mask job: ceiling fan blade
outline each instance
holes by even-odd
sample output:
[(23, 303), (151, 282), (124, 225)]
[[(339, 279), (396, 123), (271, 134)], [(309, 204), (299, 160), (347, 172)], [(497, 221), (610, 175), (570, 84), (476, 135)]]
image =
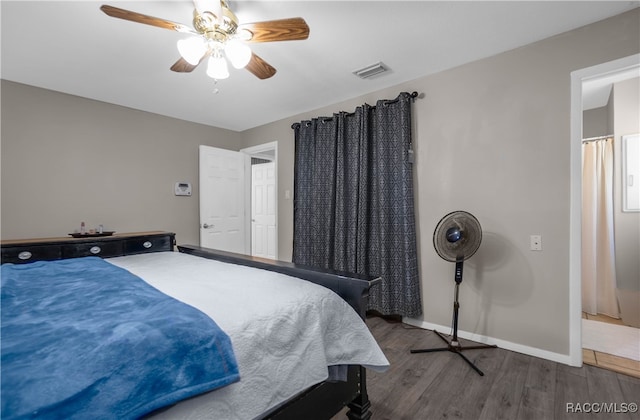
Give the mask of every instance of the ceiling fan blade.
[[(302, 40), (307, 39), (310, 31), (306, 21), (301, 17), (292, 18), (251, 23), (243, 24), (239, 25), (238, 32), (243, 40), (250, 42), (268, 42), (279, 41)], [(245, 36), (248, 30), (250, 36)]]
[(210, 51), (203, 55), (198, 63), (194, 65), (190, 63), (181, 57), (172, 65), (170, 69), (175, 72), (184, 72), (186, 73), (191, 72), (206, 58), (210, 55)]
[(252, 53), (252, 56), (249, 62), (245, 68), (257, 77), (264, 80), (271, 77), (276, 74), (276, 69), (254, 53)]
[(170, 69), (175, 72), (191, 72), (197, 67), (199, 63), (195, 65), (191, 64), (185, 60), (181, 57), (172, 65)]
[(109, 16), (122, 19), (145, 24), (184, 33), (192, 33), (198, 35), (193, 29), (186, 25), (169, 21), (164, 19), (154, 17), (107, 5), (102, 5), (100, 8), (103, 12)]

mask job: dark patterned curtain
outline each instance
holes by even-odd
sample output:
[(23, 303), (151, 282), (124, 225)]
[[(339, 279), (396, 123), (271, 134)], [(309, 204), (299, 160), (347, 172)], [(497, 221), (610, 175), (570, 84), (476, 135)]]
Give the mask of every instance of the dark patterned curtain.
[(379, 100), (375, 107), (366, 104), (357, 108), (354, 113), (338, 113), (329, 118), (317, 118), (295, 124), (294, 211), (293, 263), (382, 277), (382, 284), (371, 289), (369, 308), (386, 315), (395, 314), (414, 317), (422, 313), (417, 261), (412, 168), (410, 156), (411, 144), (411, 110), (412, 94), (402, 93), (394, 100)]

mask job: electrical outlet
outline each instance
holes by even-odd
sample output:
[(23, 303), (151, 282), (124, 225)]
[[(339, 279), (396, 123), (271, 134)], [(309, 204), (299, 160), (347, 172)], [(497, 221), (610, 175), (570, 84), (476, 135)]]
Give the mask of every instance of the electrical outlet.
[(542, 239), (541, 235), (531, 235), (530, 238), (530, 250), (535, 251), (541, 251), (542, 249)]

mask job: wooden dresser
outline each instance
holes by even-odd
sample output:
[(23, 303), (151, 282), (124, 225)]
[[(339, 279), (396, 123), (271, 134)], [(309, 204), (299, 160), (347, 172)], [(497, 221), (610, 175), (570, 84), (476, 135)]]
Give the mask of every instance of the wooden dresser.
[(98, 256), (104, 258), (126, 255), (165, 251), (173, 251), (175, 243), (175, 234), (170, 232), (158, 231), (124, 233), (108, 236), (75, 238), (71, 237), (27, 239), (19, 240), (6, 240), (0, 241), (1, 263), (24, 263), (43, 260), (53, 260), (89, 256)]

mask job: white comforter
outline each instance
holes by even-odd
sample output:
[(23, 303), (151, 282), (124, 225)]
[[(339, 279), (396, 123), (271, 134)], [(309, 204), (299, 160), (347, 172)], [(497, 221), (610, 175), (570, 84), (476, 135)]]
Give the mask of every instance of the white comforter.
[(240, 370), (241, 380), (224, 388), (182, 402), (154, 416), (163, 419), (251, 419), (276, 406), (308, 387), (327, 379), (329, 365), (358, 364), (377, 371), (384, 371), (388, 366), (388, 361), (360, 317), (348, 304), (332, 291), (313, 283), (277, 273), (210, 260), (176, 252), (163, 252), (112, 258), (107, 260), (137, 275), (164, 293), (197, 308), (212, 318), (231, 338)]

